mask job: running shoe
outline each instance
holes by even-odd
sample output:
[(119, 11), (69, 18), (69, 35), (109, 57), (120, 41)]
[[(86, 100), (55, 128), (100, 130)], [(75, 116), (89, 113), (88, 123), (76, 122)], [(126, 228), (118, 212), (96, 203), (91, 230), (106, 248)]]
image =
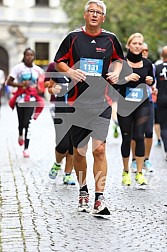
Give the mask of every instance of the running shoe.
[(119, 133), (118, 132), (118, 125), (116, 124), (114, 124), (113, 127), (114, 130), (113, 135), (114, 138), (118, 138)]
[(54, 163), (50, 171), (49, 172), (49, 176), (51, 179), (55, 179), (57, 176), (59, 170), (61, 170), (61, 165), (56, 165), (58, 164)]
[(141, 186), (143, 185), (147, 185), (148, 184), (147, 181), (142, 172), (138, 172), (140, 173), (137, 173), (135, 179), (137, 183)]
[(63, 183), (67, 185), (75, 185), (75, 181), (71, 174), (68, 174), (64, 175), (63, 179)]
[(80, 191), (79, 199), (78, 212), (90, 212), (89, 201), (89, 194), (85, 191)]
[(18, 142), (21, 147), (24, 143), (24, 141), (23, 136), (19, 136), (18, 138)]
[(131, 177), (130, 172), (123, 171), (122, 178), (122, 183), (123, 185), (130, 186), (131, 184)]
[(159, 138), (157, 142), (155, 145), (155, 146), (160, 147), (161, 147), (161, 140)]
[(153, 172), (153, 168), (151, 163), (148, 159), (144, 161), (144, 166), (143, 167), (146, 171), (151, 172)]
[(103, 218), (110, 216), (110, 212), (106, 205), (105, 200), (103, 195), (101, 195), (97, 198), (99, 199), (95, 201), (94, 208), (92, 212), (92, 216), (93, 215), (97, 217), (105, 217)]
[(132, 173), (136, 173), (137, 171), (137, 165), (136, 160), (132, 160), (131, 167), (130, 165), (131, 171)]
[(28, 150), (29, 149), (25, 149), (23, 152), (24, 159), (25, 158), (29, 158), (30, 156)]

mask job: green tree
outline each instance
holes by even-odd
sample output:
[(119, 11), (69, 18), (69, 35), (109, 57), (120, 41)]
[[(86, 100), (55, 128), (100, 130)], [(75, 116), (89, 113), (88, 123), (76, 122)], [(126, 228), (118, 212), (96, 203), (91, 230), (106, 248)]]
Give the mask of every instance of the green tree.
[[(149, 46), (150, 51), (149, 56), (152, 61), (155, 61), (159, 56), (159, 51), (162, 46), (166, 45), (167, 29), (167, 1), (165, 0), (123, 0), (119, 1), (115, 0), (105, 0), (107, 11), (106, 20), (103, 26), (103, 28), (115, 33), (121, 42), (124, 49), (125, 49), (127, 39), (131, 34), (135, 32), (139, 32), (144, 35), (145, 41)], [(75, 0), (62, 0), (61, 3), (63, 8), (67, 14), (69, 18), (69, 29), (73, 29), (81, 26), (84, 24), (83, 13), (84, 7), (87, 1), (88, 0), (82, 0), (82, 2)]]

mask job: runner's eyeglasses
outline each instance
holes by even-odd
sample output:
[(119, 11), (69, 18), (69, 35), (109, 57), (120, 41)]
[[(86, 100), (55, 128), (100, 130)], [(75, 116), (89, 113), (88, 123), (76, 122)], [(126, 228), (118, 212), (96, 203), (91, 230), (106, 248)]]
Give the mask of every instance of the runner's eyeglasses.
[(92, 15), (96, 15), (95, 14), (98, 16), (101, 16), (105, 14), (103, 12), (90, 9), (91, 10), (87, 10), (88, 13)]

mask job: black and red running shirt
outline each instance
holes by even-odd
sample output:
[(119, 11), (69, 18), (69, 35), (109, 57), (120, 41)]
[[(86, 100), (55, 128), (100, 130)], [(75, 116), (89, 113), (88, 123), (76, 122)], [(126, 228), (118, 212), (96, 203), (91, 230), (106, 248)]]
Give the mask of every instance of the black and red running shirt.
[(78, 69), (78, 68), (83, 70), (81, 67), (81, 62), (83, 62), (82, 67), (86, 66), (87, 69), (93, 61), (98, 62), (92, 67), (97, 67), (99, 71), (98, 76), (92, 76), (88, 74), (85, 82), (79, 82), (76, 84), (77, 88), (77, 94), (74, 95), (77, 103), (84, 106), (90, 104), (95, 105), (104, 103), (105, 99), (105, 92), (107, 84), (106, 80), (106, 75), (109, 70), (109, 66), (116, 60), (123, 60), (124, 58), (122, 49), (120, 44), (116, 36), (112, 33), (102, 29), (99, 35), (93, 36), (85, 32), (83, 28), (70, 32), (61, 44), (56, 54), (54, 61), (58, 63), (63, 62), (67, 63), (71, 68)]
[(163, 62), (163, 63), (156, 65), (156, 74), (157, 86), (158, 92), (157, 99), (157, 103), (161, 105), (162, 106), (167, 107), (167, 62)]

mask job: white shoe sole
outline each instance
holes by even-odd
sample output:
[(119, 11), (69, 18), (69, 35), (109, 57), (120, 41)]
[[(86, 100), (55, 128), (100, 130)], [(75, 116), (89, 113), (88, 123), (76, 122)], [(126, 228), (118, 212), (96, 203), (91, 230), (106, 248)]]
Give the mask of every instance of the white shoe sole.
[(148, 184), (144, 185), (136, 184), (135, 188), (136, 186), (136, 189), (141, 190), (146, 190), (148, 188)]
[(90, 213), (90, 208), (88, 207), (82, 208), (78, 207), (77, 211), (80, 212)]
[(92, 212), (92, 216), (98, 218), (106, 219), (110, 219), (111, 217), (111, 215), (106, 215), (96, 214)]

